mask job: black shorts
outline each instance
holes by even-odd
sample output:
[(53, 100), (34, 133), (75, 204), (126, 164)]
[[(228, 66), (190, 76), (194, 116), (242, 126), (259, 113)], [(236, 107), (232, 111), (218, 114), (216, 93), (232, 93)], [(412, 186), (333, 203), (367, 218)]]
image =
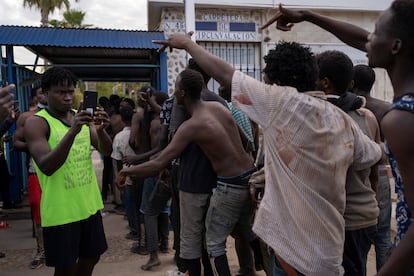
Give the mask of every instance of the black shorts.
[(84, 220), (63, 225), (48, 227), (43, 227), (44, 244), (46, 261), (46, 265), (54, 267), (63, 268), (71, 266), (75, 264), (79, 258), (97, 258), (107, 250), (108, 248), (105, 235), (100, 210), (97, 213)]

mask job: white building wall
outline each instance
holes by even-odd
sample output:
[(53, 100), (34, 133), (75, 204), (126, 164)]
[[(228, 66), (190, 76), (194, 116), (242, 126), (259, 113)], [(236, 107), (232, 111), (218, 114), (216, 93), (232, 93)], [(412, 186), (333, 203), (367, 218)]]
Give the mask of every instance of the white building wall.
[[(341, 9), (354, 10), (358, 10), (381, 11), (386, 9), (393, 0), (349, 0), (345, 1), (339, 0), (315, 0), (311, 1), (307, 0), (287, 0), (283, 1), (275, 0), (194, 0), (195, 5), (214, 6), (240, 7), (259, 8), (272, 8), (277, 7), (279, 3), (281, 3), (286, 6), (302, 8), (312, 8), (333, 9), (337, 10)], [(156, 3), (162, 6), (173, 5), (183, 5), (185, 0), (148, 0), (148, 3)]]
[[(355, 64), (367, 62), (366, 54), (345, 45), (334, 36), (314, 25), (306, 22), (296, 24), (291, 32), (283, 32), (275, 29), (274, 24), (263, 32), (259, 32), (259, 26), (268, 20), (274, 13), (275, 9), (244, 9), (248, 6), (274, 5), (273, 1), (250, 1), (246, 0), (230, 1), (214, 1), (195, 0), (196, 6), (196, 21), (216, 21), (226, 27), (226, 21), (237, 21), (249, 23), (253, 22), (256, 26), (256, 32), (248, 34), (243, 41), (255, 41), (262, 44), (262, 56), (276, 43), (281, 40), (290, 41), (295, 41), (311, 46), (315, 52), (334, 49), (343, 51), (349, 55)], [(386, 9), (391, 1), (375, 0), (356, 1), (352, 0), (344, 1), (331, 1), (319, 0), (311, 2), (313, 7), (324, 5), (324, 7), (314, 11), (334, 18), (353, 23), (369, 31), (374, 29), (375, 23), (380, 14), (380, 10)], [(161, 8), (161, 14), (158, 27), (168, 35), (175, 32), (185, 32), (185, 22), (183, 1), (157, 1), (155, 2), (176, 3), (175, 7), (166, 6)], [(185, 67), (187, 60), (185, 51), (176, 50), (168, 54), (168, 75), (169, 93), (172, 93), (176, 76)], [(385, 71), (381, 69), (376, 69), (377, 79), (372, 93), (376, 97), (390, 101), (393, 93), (389, 80)], [(225, 28), (220, 32), (206, 33), (206, 31), (196, 31), (197, 40), (212, 41), (237, 40), (238, 36), (231, 34)], [(309, 1), (299, 0), (284, 1), (291, 6), (309, 6)], [(355, 11), (354, 8), (359, 8), (365, 11)], [(151, 15), (151, 6), (149, 5), (149, 15)], [(200, 5), (208, 2), (210, 5)], [(236, 19), (235, 15), (241, 15)], [(235, 8), (235, 4), (240, 6)]]

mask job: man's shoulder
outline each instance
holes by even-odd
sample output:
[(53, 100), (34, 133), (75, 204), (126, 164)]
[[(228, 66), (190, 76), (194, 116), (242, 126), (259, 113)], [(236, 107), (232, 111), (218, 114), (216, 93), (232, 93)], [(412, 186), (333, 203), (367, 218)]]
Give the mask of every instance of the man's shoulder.
[(375, 98), (371, 97), (369, 98), (367, 98), (366, 104), (366, 108), (367, 108), (373, 112), (381, 113), (385, 113), (390, 108), (391, 104), (391, 103)]
[(17, 121), (17, 125), (24, 125), (25, 121), (30, 117), (31, 117), (37, 113), (39, 111), (35, 110), (37, 111), (29, 111), (22, 113), (19, 117)]

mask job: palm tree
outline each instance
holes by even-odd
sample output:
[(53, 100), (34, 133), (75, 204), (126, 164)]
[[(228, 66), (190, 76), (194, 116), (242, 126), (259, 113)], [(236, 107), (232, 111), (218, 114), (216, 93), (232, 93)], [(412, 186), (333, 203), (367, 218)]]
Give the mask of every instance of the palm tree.
[(54, 19), (49, 22), (51, 26), (57, 27), (78, 28), (88, 28), (94, 26), (90, 24), (83, 24), (84, 16), (85, 18), (86, 13), (79, 10), (73, 9), (71, 9), (63, 13), (64, 20), (61, 21)]
[[(34, 7), (40, 10), (41, 14), (41, 26), (45, 26), (44, 27), (49, 25), (49, 17), (48, 19), (49, 14), (53, 12), (56, 8), (61, 9), (64, 5), (68, 11), (70, 7), (70, 3), (69, 0), (23, 0), (23, 3), (24, 7), (30, 7), (28, 8)], [(76, 3), (80, 0), (75, 0)]]

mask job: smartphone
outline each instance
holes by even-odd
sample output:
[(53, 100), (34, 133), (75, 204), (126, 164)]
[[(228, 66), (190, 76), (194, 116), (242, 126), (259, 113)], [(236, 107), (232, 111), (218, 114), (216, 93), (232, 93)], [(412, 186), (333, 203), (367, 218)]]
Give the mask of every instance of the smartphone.
[(97, 103), (97, 99), (98, 93), (95, 91), (84, 91), (83, 100), (83, 109), (92, 114), (94, 114), (95, 109), (96, 111)]

